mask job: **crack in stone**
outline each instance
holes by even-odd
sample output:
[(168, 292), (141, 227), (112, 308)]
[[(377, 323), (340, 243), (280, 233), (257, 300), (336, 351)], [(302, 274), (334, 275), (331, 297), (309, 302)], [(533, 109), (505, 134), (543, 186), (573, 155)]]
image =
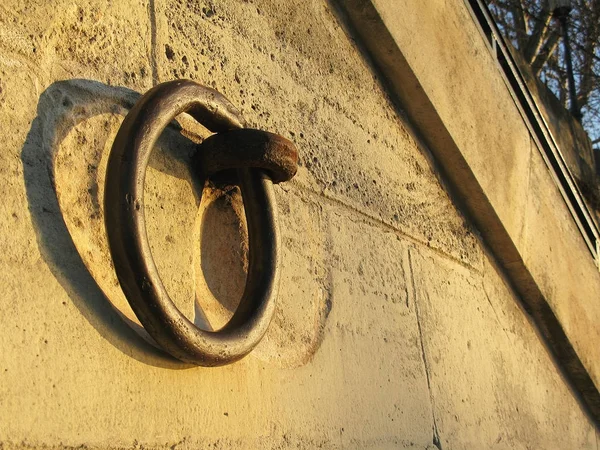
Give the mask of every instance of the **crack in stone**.
[(413, 300), (415, 308), (415, 314), (419, 335), (419, 341), (421, 353), (425, 371), (427, 386), (429, 394), (432, 411), (432, 422), (433, 433), (432, 444), (439, 450), (443, 450), (439, 435), (435, 414), (435, 410), (433, 394), (431, 387), (430, 374), (430, 370), (425, 350), (419, 310), (417, 302), (417, 298), (412, 261), (411, 250), (407, 249), (408, 257), (408, 266), (413, 292)]

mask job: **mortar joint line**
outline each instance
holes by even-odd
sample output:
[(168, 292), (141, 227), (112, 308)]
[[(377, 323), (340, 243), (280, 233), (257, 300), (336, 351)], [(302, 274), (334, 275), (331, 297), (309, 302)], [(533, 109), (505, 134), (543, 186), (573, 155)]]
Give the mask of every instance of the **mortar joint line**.
[(430, 246), (425, 242), (387, 223), (381, 219), (367, 213), (343, 201), (327, 195), (323, 191), (319, 192), (305, 186), (301, 185), (293, 180), (289, 184), (299, 191), (325, 200), (332, 205), (342, 208), (357, 214), (367, 221), (369, 225), (380, 227), (392, 232), (396, 235), (438, 256), (442, 257), (470, 270), (477, 275), (482, 275), (482, 270), (440, 249)]
[[(417, 298), (416, 283), (415, 285), (413, 270), (412, 257), (410, 249), (408, 249), (408, 266), (410, 273), (411, 281), (413, 289), (413, 303), (415, 307), (415, 315), (419, 336), (420, 347), (426, 378), (427, 387), (430, 399), (432, 419), (433, 436), (432, 441), (433, 445), (439, 450), (442, 450), (442, 447), (439, 435), (435, 413), (435, 405), (433, 393), (431, 386), (430, 373), (430, 369), (426, 355), (422, 329)], [(424, 291), (426, 296), (428, 294)]]

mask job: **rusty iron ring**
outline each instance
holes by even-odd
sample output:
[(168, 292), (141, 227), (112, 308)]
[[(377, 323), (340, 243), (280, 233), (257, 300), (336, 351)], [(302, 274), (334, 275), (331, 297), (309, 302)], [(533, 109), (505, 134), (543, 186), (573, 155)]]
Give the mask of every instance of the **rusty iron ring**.
[(186, 112), (211, 131), (218, 133), (243, 129), (245, 121), (229, 101), (216, 91), (188, 80), (178, 80), (161, 84), (148, 91), (134, 106), (124, 120), (114, 141), (108, 162), (105, 187), (105, 223), (111, 254), (120, 284), (132, 308), (144, 327), (162, 348), (179, 360), (203, 366), (217, 366), (231, 363), (247, 355), (258, 343), (265, 334), (274, 313), (280, 273), (280, 246), (274, 194), (271, 177), (275, 171), (244, 167), (233, 164), (226, 158), (210, 170), (235, 169), (244, 204), (249, 236), (249, 261), (246, 285), (241, 301), (229, 322), (218, 331), (208, 331), (198, 328), (179, 311), (166, 292), (152, 257), (145, 226), (143, 194), (146, 168), (154, 145), (165, 127), (180, 113)]

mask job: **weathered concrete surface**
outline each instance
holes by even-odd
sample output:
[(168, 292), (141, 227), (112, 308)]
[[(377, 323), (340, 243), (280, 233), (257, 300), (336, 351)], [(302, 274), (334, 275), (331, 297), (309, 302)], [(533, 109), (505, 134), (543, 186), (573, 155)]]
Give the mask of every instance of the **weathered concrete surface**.
[[(530, 136), (485, 40), (463, 2), (453, 3), (411, 1), (398, 8), (395, 2), (384, 0), (349, 0), (338, 2), (366, 46), (393, 93), (399, 100), (414, 128), (438, 161), (458, 199), (465, 207), (488, 246), (529, 310), (576, 390), (580, 393), (595, 420), (600, 424), (600, 330), (595, 324), (600, 323), (600, 275), (546, 167), (538, 149), (532, 146)], [(559, 257), (548, 259), (552, 248)]]
[[(595, 430), (552, 365), (551, 359), (494, 269), (490, 267), (469, 227), (443, 190), (429, 164), (326, 3), (235, 2), (196, 3), (154, 2), (147, 4), (62, 3), (27, 7), (11, 1), (0, 6), (0, 84), (3, 106), (0, 117), (4, 138), (0, 143), (2, 267), (0, 299), (0, 448), (430, 448), (598, 448)], [(193, 78), (223, 91), (254, 125), (291, 137), (301, 150), (303, 164), (295, 181), (276, 188), (282, 230), (283, 266), (278, 312), (265, 340), (247, 358), (231, 366), (214, 369), (189, 367), (167, 358), (132, 331), (120, 315), (133, 318), (118, 287), (107, 252), (102, 209), (105, 165), (110, 146), (122, 117), (139, 92), (172, 77)], [(151, 246), (165, 285), (180, 308), (201, 326), (220, 326), (235, 307), (244, 278), (245, 230), (237, 191), (201, 190), (187, 168), (191, 143), (169, 130), (149, 166), (145, 200)], [(182, 117), (187, 137), (207, 133)]]
[(513, 46), (507, 43), (509, 49), (534, 98), (537, 105), (549, 129), (551, 135), (560, 150), (565, 162), (584, 198), (592, 214), (593, 220), (598, 221), (598, 211), (600, 207), (600, 186), (597, 170), (598, 164), (595, 157), (592, 142), (580, 122), (573, 117), (546, 85), (542, 83), (540, 79), (536, 77), (530, 67), (526, 64), (521, 55)]
[(597, 267), (590, 257), (578, 231), (570, 220), (568, 211), (563, 206), (559, 192), (544, 187), (551, 185), (552, 179), (541, 159), (532, 159), (528, 203), (525, 211), (526, 225), (524, 232), (523, 256), (526, 264), (561, 322), (565, 332), (598, 386), (600, 378), (599, 349), (593, 342), (600, 342), (600, 328), (596, 312), (600, 307), (598, 303), (600, 291), (600, 280)]
[[(486, 263), (482, 274), (476, 275), (451, 261), (437, 261), (417, 250), (411, 250), (411, 261), (414, 268), (417, 316), (420, 320), (424, 344), (424, 357), (429, 370), (435, 421), (444, 448), (461, 449), (484, 448), (554, 448), (561, 449), (594, 447), (594, 434), (580, 431), (575, 416), (555, 415), (565, 402), (575, 406), (576, 401), (568, 389), (555, 389), (565, 384), (549, 357), (538, 352), (541, 348), (534, 329), (505, 286), (498, 283), (494, 268)], [(511, 349), (512, 355), (507, 358), (505, 349)]]

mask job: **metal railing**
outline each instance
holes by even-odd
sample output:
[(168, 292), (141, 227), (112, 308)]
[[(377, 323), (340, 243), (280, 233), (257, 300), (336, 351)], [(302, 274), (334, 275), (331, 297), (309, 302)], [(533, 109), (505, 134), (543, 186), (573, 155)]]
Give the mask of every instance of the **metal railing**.
[(485, 37), (492, 53), (497, 61), (510, 92), (553, 178), (556, 183), (567, 206), (590, 252), (598, 264), (599, 261), (600, 231), (587, 206), (572, 174), (569, 169), (553, 134), (528, 87), (522, 74), (489, 10), (482, 0), (464, 0), (480, 30)]

